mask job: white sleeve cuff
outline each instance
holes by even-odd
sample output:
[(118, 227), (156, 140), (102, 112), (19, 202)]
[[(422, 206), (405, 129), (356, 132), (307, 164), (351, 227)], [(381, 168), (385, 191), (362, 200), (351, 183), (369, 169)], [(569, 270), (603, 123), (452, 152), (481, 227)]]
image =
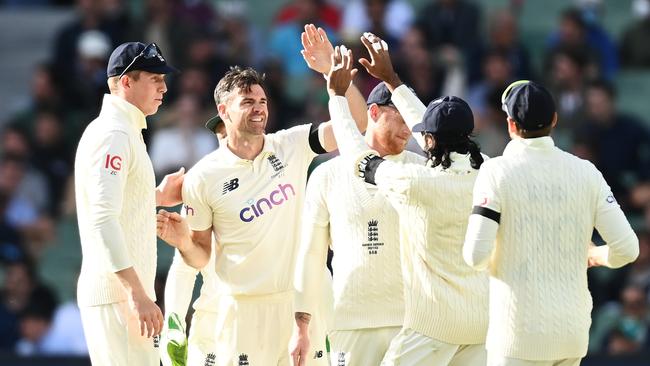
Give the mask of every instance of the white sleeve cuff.
[(369, 150), (352, 117), (346, 97), (340, 96), (331, 96), (328, 104), (330, 115), (332, 122), (335, 137), (340, 154), (344, 156), (354, 156), (364, 151)]

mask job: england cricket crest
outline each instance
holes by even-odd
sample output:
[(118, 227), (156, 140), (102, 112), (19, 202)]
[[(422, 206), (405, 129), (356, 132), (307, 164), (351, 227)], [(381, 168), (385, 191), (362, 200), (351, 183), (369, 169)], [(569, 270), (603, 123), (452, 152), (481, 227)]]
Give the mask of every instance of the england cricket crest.
[(385, 244), (379, 241), (379, 220), (373, 219), (368, 221), (367, 236), (367, 242), (361, 245), (368, 250), (368, 255), (377, 255), (379, 252), (380, 247), (381, 247)]
[(248, 355), (243, 353), (239, 355), (239, 361), (238, 365), (241, 366), (249, 366), (248, 357)]
[(337, 366), (346, 366), (346, 361), (345, 352), (338, 352), (337, 359)]
[(216, 355), (213, 353), (207, 353), (205, 361), (204, 366), (214, 366), (216, 362)]

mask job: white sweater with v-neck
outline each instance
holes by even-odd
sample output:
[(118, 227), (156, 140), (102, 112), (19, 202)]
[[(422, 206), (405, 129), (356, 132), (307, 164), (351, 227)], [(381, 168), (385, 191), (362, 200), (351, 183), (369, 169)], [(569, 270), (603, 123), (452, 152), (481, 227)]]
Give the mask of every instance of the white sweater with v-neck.
[[(329, 244), (334, 252), (333, 263), (333, 293), (334, 299), (333, 330), (348, 330), (402, 325), (404, 311), (403, 288), (400, 258), (399, 221), (397, 213), (377, 187), (366, 183), (352, 174), (349, 164), (337, 157), (319, 166), (312, 175), (308, 183), (303, 222), (303, 238), (298, 259), (297, 282), (304, 284), (298, 287), (296, 298), (297, 311), (311, 312), (317, 310), (317, 300), (321, 293), (318, 286), (322, 277)], [(424, 158), (411, 152), (404, 152), (398, 155), (385, 157), (395, 162), (424, 163)]]

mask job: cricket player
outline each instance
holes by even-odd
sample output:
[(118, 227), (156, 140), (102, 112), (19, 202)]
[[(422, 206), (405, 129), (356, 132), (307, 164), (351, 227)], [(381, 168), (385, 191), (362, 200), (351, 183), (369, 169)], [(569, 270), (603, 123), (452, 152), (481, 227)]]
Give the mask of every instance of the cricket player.
[[(228, 135), (227, 143), (198, 162), (187, 174), (183, 186), (184, 217), (161, 210), (158, 216), (158, 236), (180, 250), (185, 262), (195, 268), (202, 268), (209, 261), (211, 236), (216, 238), (216, 276), (219, 283), (217, 315), (215, 365), (273, 364), (289, 365), (288, 345), (293, 329), (293, 277), (299, 237), (299, 218), (304, 198), (308, 166), (317, 154), (334, 150), (336, 146), (331, 123), (301, 125), (271, 134), (265, 134), (266, 119), (268, 114), (266, 95), (263, 88), (263, 77), (251, 68), (233, 67), (219, 82), (215, 91), (219, 114), (225, 123)], [(361, 130), (365, 130), (366, 114), (363, 98), (355, 87), (350, 87), (347, 93)], [(325, 362), (325, 340), (316, 342), (312, 353), (318, 357), (310, 360), (317, 364)], [(310, 43), (329, 43), (312, 25), (305, 30)], [(317, 62), (330, 62), (330, 53), (312, 54)]]
[[(618, 268), (634, 260), (638, 255), (638, 240), (601, 174), (593, 165), (557, 148), (549, 134), (558, 123), (555, 103), (550, 93), (536, 82), (518, 81), (508, 87), (502, 97), (503, 108), (507, 115), (507, 127), (511, 140), (501, 156), (486, 162), (481, 169), (474, 188), (472, 211), (463, 250), (465, 261), (478, 270), (489, 269), (490, 279), (489, 329), (487, 338), (488, 366), (556, 366), (577, 366), (587, 350), (592, 302), (587, 285), (587, 264)], [(597, 247), (590, 247), (594, 227), (608, 245)]]
[[(478, 147), (469, 137), (473, 129), (473, 116), (468, 104), (458, 97), (445, 97), (432, 101), (426, 108), (419, 123), (412, 126), (412, 133), (423, 133), (431, 165), (427, 166), (416, 164), (403, 164), (379, 157), (377, 153), (369, 151), (351, 117), (348, 107), (341, 96), (353, 74), (351, 52), (341, 54), (337, 49), (337, 56), (329, 76), (328, 89), (330, 96), (329, 107), (340, 152), (351, 168), (368, 183), (376, 185), (400, 214), (400, 231), (404, 282), (405, 312), (403, 328), (392, 341), (381, 365), (480, 365), (485, 363), (484, 343), (487, 326), (487, 277), (485, 273), (474, 272), (464, 264), (462, 254), (463, 239), (471, 206), (472, 189), (478, 170), (484, 159)], [(382, 46), (380, 38), (370, 37), (362, 42), (373, 42), (368, 48), (373, 59), (388, 58), (386, 46)], [(386, 84), (393, 93), (393, 100), (406, 89), (394, 72)], [(365, 60), (360, 62), (364, 66), (373, 64)]]
[[(176, 249), (167, 277), (165, 289), (165, 317), (164, 326), (161, 335), (161, 360), (164, 366), (207, 365), (214, 356), (217, 300), (216, 291), (217, 284), (214, 271), (215, 259), (214, 241), (213, 239), (210, 259), (207, 265), (199, 271), (188, 265), (184, 262), (180, 253)], [(199, 296), (192, 305), (194, 309), (190, 330), (189, 339), (185, 336), (187, 327), (185, 320), (192, 297), (196, 279), (199, 272), (202, 276), (202, 284)], [(216, 135), (221, 146), (226, 136), (224, 121), (217, 115), (206, 122), (205, 127)]]
[(145, 45), (136, 41), (119, 45), (110, 55), (107, 71), (110, 94), (105, 95), (99, 116), (88, 125), (79, 142), (75, 163), (76, 204), (83, 259), (77, 289), (77, 297), (91, 361), (95, 365), (159, 365), (158, 336), (162, 327), (162, 313), (155, 303), (154, 280), (156, 269), (156, 206), (173, 206), (181, 202), (179, 191), (182, 183), (183, 169), (166, 177), (156, 190), (153, 170), (140, 130), (147, 128), (146, 116), (154, 114), (160, 105), (167, 90), (164, 75), (177, 70), (167, 64), (156, 44)]
[[(401, 328), (404, 314), (403, 290), (399, 249), (399, 218), (385, 196), (373, 185), (365, 183), (356, 177), (343, 159), (337, 157), (319, 166), (310, 176), (302, 221), (302, 240), (296, 268), (296, 322), (302, 336), (293, 354), (296, 365), (303, 348), (308, 349), (309, 341), (307, 336), (308, 320), (315, 312), (319, 304), (321, 276), (326, 265), (328, 246), (334, 250), (333, 264), (334, 315), (332, 328), (328, 335), (335, 366), (343, 356), (348, 365), (379, 365), (391, 341)], [(391, 100), (391, 93), (383, 82), (373, 89), (367, 100), (368, 125), (364, 140), (367, 145), (385, 158), (400, 162), (424, 164), (424, 157), (404, 150), (412, 133)]]

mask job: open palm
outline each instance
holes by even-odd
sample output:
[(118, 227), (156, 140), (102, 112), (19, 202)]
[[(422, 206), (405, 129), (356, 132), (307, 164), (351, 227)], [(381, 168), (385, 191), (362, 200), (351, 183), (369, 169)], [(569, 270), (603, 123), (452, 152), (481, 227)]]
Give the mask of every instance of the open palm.
[(301, 35), (301, 40), (303, 47), (301, 53), (310, 69), (326, 75), (329, 71), (331, 66), (331, 56), (334, 51), (334, 49), (323, 28), (317, 28), (312, 24), (308, 24), (304, 26), (305, 31)]

